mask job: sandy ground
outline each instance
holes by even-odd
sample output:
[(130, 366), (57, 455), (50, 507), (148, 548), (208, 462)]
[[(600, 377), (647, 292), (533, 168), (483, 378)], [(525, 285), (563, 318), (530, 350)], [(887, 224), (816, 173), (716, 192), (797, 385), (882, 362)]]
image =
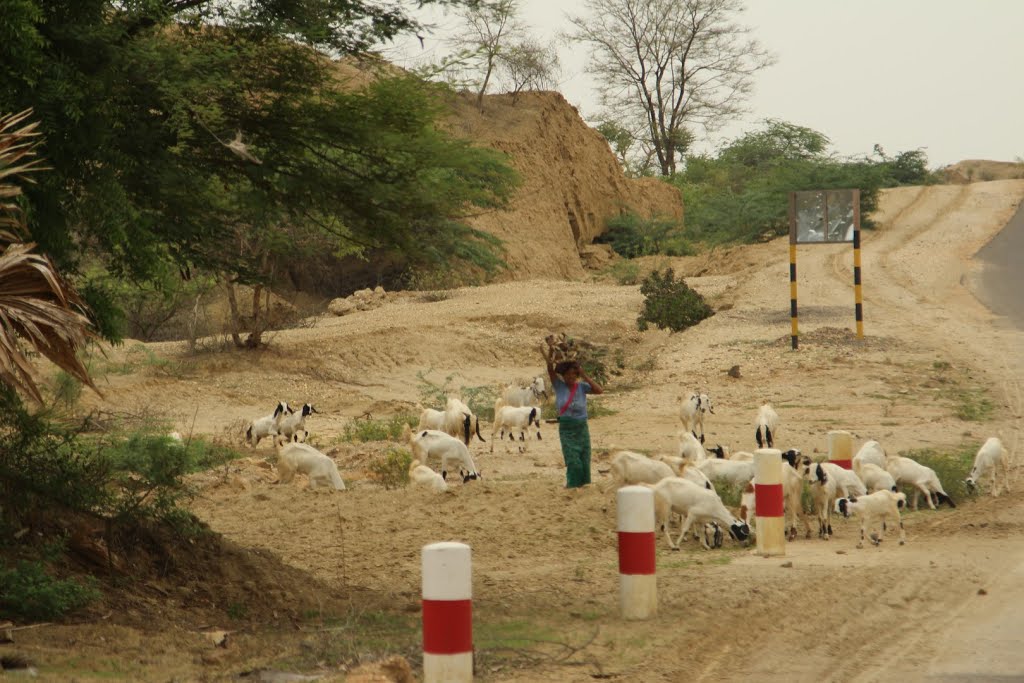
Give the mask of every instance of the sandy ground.
[[(876, 437), (891, 451), (928, 447), (949, 450), (999, 433), (1019, 461), (1024, 370), (1024, 331), (1001, 322), (971, 292), (978, 266), (971, 258), (1009, 219), (1024, 196), (1024, 180), (899, 189), (884, 194), (879, 229), (864, 238), (865, 340), (853, 338), (852, 256), (848, 245), (801, 246), (798, 256), (802, 342), (799, 352), (789, 350), (787, 242), (782, 241), (672, 262), (716, 307), (718, 314), (686, 333), (636, 332), (639, 288), (596, 282), (531, 281), (457, 290), (438, 302), (407, 296), (376, 310), (320, 321), (312, 328), (279, 332), (265, 353), (188, 355), (178, 344), (129, 345), (106, 358), (105, 409), (161, 412), (181, 431), (228, 436), (280, 399), (313, 403), (322, 413), (309, 421), (315, 442), (336, 458), (350, 490), (334, 495), (274, 484), (275, 474), (262, 462), (273, 453), (263, 447), (227, 473), (200, 477), (196, 513), (238, 545), (268, 552), (326, 582), (351, 602), (340, 623), (376, 625), (329, 631), (367, 658), (383, 647), (416, 658), (420, 547), (428, 542), (457, 539), (473, 545), (476, 640), (479, 678), (497, 681), (589, 681), (599, 676), (623, 681), (776, 680), (780, 681), (971, 680), (1024, 675), (1024, 650), (1008, 644), (1021, 625), (1024, 498), (1020, 481), (1011, 495), (962, 501), (957, 508), (906, 514), (908, 545), (857, 548), (857, 522), (839, 522), (833, 541), (799, 540), (789, 545), (786, 558), (760, 558), (736, 544), (714, 552), (658, 546), (660, 615), (647, 623), (618, 620), (613, 494), (600, 490), (608, 454), (619, 448), (673, 451), (680, 396), (698, 388), (713, 395), (717, 413), (706, 423), (710, 442), (753, 449), (753, 418), (760, 402), (771, 401), (782, 417), (781, 446), (822, 453), (829, 429), (848, 428), (860, 441)], [(474, 442), (473, 453), (485, 479), (436, 496), (417, 490), (385, 491), (367, 478), (367, 467), (389, 444), (352, 444), (339, 439), (347, 423), (368, 413), (376, 419), (419, 408), (419, 373), (454, 386), (495, 385), (540, 372), (536, 344), (546, 332), (561, 329), (608, 346), (614, 372), (600, 404), (616, 413), (592, 420), (597, 486), (567, 493), (553, 426), (522, 455), (504, 444)], [(207, 663), (168, 635), (135, 632), (133, 637), (170, 654), (144, 665), (114, 645), (103, 652), (139, 680), (217, 680), (257, 666), (299, 666), (337, 677), (340, 641), (312, 640), (303, 632), (241, 635), (231, 656)], [(954, 417), (956, 406), (967, 395), (986, 395), (995, 408), (983, 424)], [(384, 623), (401, 625), (369, 644)], [(737, 363), (743, 376), (735, 380), (724, 372)], [(175, 651), (183, 655), (177, 669), (166, 663)], [(81, 664), (75, 674), (87, 681), (90, 664)]]

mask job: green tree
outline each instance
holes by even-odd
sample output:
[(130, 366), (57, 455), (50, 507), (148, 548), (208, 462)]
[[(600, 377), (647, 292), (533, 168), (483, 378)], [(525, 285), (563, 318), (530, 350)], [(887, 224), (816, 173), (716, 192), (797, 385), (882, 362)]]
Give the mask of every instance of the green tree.
[[(65, 270), (80, 272), (85, 257), (98, 258), (112, 275), (136, 280), (157, 279), (171, 262), (187, 273), (196, 267), (232, 283), (271, 285), (282, 265), (312, 253), (363, 254), (390, 249), (411, 253), (414, 259), (437, 262), (464, 259), (488, 270), (499, 264), (495, 242), (462, 222), (467, 212), (501, 205), (508, 197), (515, 178), (499, 155), (448, 138), (436, 127), (440, 95), (409, 78), (383, 78), (362, 90), (347, 90), (336, 65), (325, 54), (356, 56), (416, 24), (399, 8), (350, 0), (150, 0), (126, 3), (114, 0), (12, 0), (6, 4), (0, 32), (0, 110), (36, 105), (53, 172), (27, 192), (35, 239)], [(97, 312), (115, 310), (109, 290), (91, 282), (83, 290)], [(260, 344), (258, 326), (247, 345)]]

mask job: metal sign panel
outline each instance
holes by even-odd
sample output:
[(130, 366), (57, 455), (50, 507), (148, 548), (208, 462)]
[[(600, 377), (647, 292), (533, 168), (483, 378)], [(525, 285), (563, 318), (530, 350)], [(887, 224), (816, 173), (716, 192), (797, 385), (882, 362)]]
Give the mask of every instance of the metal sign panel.
[(859, 189), (841, 190), (803, 191), (790, 193), (790, 241), (794, 244), (839, 243), (853, 242), (854, 232), (859, 229)]

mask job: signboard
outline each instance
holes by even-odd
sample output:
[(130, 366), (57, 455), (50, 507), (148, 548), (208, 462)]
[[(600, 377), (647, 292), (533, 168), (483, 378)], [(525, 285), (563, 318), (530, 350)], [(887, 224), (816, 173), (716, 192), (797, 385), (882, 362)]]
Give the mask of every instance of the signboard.
[(804, 191), (790, 193), (790, 240), (791, 244), (845, 243), (854, 241), (854, 232), (859, 229), (859, 189), (841, 190)]

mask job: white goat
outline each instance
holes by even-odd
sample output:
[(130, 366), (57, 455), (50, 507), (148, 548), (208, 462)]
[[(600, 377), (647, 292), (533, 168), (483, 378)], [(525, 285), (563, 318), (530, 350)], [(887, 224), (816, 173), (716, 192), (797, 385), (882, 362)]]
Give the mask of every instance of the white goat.
[(780, 420), (778, 415), (771, 405), (766, 403), (759, 408), (756, 424), (756, 431), (755, 435), (757, 444), (759, 448), (773, 448), (775, 439), (778, 435)]
[(511, 384), (505, 387), (499, 399), (504, 405), (517, 407), (528, 406), (541, 405), (543, 401), (547, 399), (547, 394), (545, 382), (543, 376), (536, 376), (528, 386), (524, 387)]
[(314, 489), (320, 484), (336, 490), (345, 490), (345, 485), (339, 474), (336, 464), (331, 458), (305, 443), (287, 443), (282, 436), (276, 437), (278, 450), (277, 465), (279, 476), (278, 483), (286, 484), (293, 480), (296, 471), (308, 476), (310, 489)]
[(285, 401), (280, 401), (271, 415), (265, 416), (252, 421), (248, 426), (246, 430), (246, 440), (252, 447), (256, 447), (261, 439), (270, 436), (277, 436), (280, 423), (285, 416), (294, 412)]
[(831, 515), (834, 502), (837, 497), (837, 481), (826, 473), (826, 470), (821, 463), (816, 463), (808, 457), (803, 457), (799, 464), (797, 470), (801, 477), (809, 482), (816, 515), (819, 523), (819, 537), (827, 540), (832, 536)]
[(419, 430), (411, 436), (410, 443), (414, 457), (424, 464), (428, 464), (430, 455), (437, 455), (441, 461), (441, 477), (446, 480), (450, 462), (456, 465), (464, 483), (479, 478), (480, 474), (476, 468), (468, 448), (461, 440), (439, 430)]
[(886, 470), (871, 462), (862, 462), (855, 459), (853, 463), (855, 470), (867, 489), (868, 493), (873, 493), (880, 490), (898, 491), (894, 477)]
[(852, 496), (859, 496), (866, 495), (868, 492), (864, 483), (853, 470), (848, 470), (832, 462), (822, 462), (821, 464), (827, 474), (835, 480), (837, 495), (848, 498)]
[(422, 465), (418, 459), (413, 459), (408, 472), (410, 481), (414, 485), (427, 488), (436, 493), (446, 492), (448, 488), (447, 484), (443, 476), (424, 465)]
[(862, 445), (853, 459), (853, 464), (854, 470), (857, 470), (857, 463), (870, 463), (884, 469), (886, 467), (887, 455), (877, 440), (869, 440)]
[(743, 451), (739, 451), (729, 455), (728, 459), (735, 461), (742, 462), (752, 462), (754, 458), (753, 454), (749, 452)]
[[(721, 533), (716, 526), (720, 524), (727, 527), (731, 536), (738, 541), (746, 541), (750, 535), (750, 527), (730, 513), (716, 493), (683, 478), (669, 477), (650, 487), (654, 490), (656, 524), (661, 526), (672, 550), (679, 550), (679, 544), (694, 523), (711, 523), (716, 525), (714, 547), (721, 546)], [(672, 513), (680, 514), (684, 519), (679, 537), (673, 542), (668, 530), (668, 522)], [(700, 539), (704, 549), (711, 549), (705, 537)]]
[[(782, 480), (784, 503), (785, 524), (784, 531), (788, 540), (794, 540), (797, 536), (797, 520), (802, 522), (806, 538), (810, 538), (810, 526), (806, 515), (803, 509), (802, 496), (804, 480), (793, 466), (786, 460), (782, 465)], [(741, 494), (740, 518), (753, 528), (756, 515), (756, 503), (754, 483), (750, 482)]]
[(990, 437), (977, 451), (972, 468), (965, 483), (972, 492), (986, 473), (991, 473), (991, 482), (990, 487), (992, 496), (997, 497), (1000, 493), (997, 483), (997, 472), (1001, 469), (1003, 487), (1006, 491), (1010, 491), (1008, 475), (1008, 451), (998, 437)]
[(606, 488), (645, 483), (654, 484), (667, 477), (672, 477), (676, 475), (669, 465), (658, 460), (654, 460), (638, 453), (627, 451), (620, 451), (614, 455), (611, 461), (611, 471), (612, 479), (610, 485)]
[(286, 437), (290, 440), (299, 441), (299, 434), (301, 431), (302, 437), (301, 441), (305, 441), (308, 435), (308, 431), (305, 426), (305, 419), (310, 415), (318, 412), (311, 404), (305, 403), (300, 411), (291, 413), (281, 419), (278, 429), (279, 434)]
[(678, 434), (679, 444), (677, 453), (679, 457), (695, 465), (700, 463), (707, 459), (708, 455), (700, 441), (689, 431), (685, 430), (680, 430)]
[(912, 459), (900, 456), (890, 456), (887, 461), (886, 469), (893, 477), (897, 484), (914, 487), (913, 510), (918, 510), (920, 494), (924, 493), (930, 508), (934, 510), (939, 503), (946, 502), (952, 508), (957, 507), (950, 497), (946, 494), (938, 477), (932, 469), (918, 463)]
[(895, 492), (888, 490), (881, 490), (868, 495), (858, 497), (840, 498), (835, 502), (835, 511), (845, 517), (856, 513), (861, 519), (861, 541), (865, 541), (865, 531), (873, 526), (877, 522), (881, 524), (881, 531), (877, 534), (872, 530), (870, 534), (870, 539), (875, 546), (879, 545), (886, 528), (886, 520), (893, 518), (899, 526), (899, 544), (904, 545), (906, 540), (904, 528), (900, 514), (900, 509), (906, 506), (906, 495), (901, 492)]
[(659, 454), (652, 457), (652, 459), (658, 460), (667, 464), (671, 467), (675, 475), (693, 482), (703, 487), (711, 490), (715, 490), (713, 484), (703, 472), (684, 459), (679, 457)]
[(711, 481), (725, 481), (742, 489), (755, 477), (754, 464), (751, 460), (747, 462), (714, 458), (710, 458), (696, 465)]
[[(704, 416), (708, 413), (714, 414), (712, 402), (708, 394), (692, 393), (689, 398), (683, 401), (680, 410), (680, 419), (684, 429), (692, 433), (700, 442), (704, 444)], [(697, 432), (698, 428), (700, 433), (698, 438)]]
[(525, 434), (531, 425), (535, 425), (537, 439), (541, 440), (540, 423), (540, 413), (538, 408), (534, 406), (521, 406), (501, 405), (501, 399), (496, 402), (495, 415), (492, 430), (491, 452), (493, 453), (496, 439), (495, 435), (500, 432), (499, 439), (503, 439), (506, 431), (513, 442), (517, 431), (522, 444), (518, 449), (523, 453), (526, 449), (526, 441)]
[(481, 442), (485, 442), (480, 432), (479, 419), (466, 404), (456, 397), (448, 397), (445, 412), (445, 426), (443, 431), (462, 440), (468, 447), (474, 432)]

